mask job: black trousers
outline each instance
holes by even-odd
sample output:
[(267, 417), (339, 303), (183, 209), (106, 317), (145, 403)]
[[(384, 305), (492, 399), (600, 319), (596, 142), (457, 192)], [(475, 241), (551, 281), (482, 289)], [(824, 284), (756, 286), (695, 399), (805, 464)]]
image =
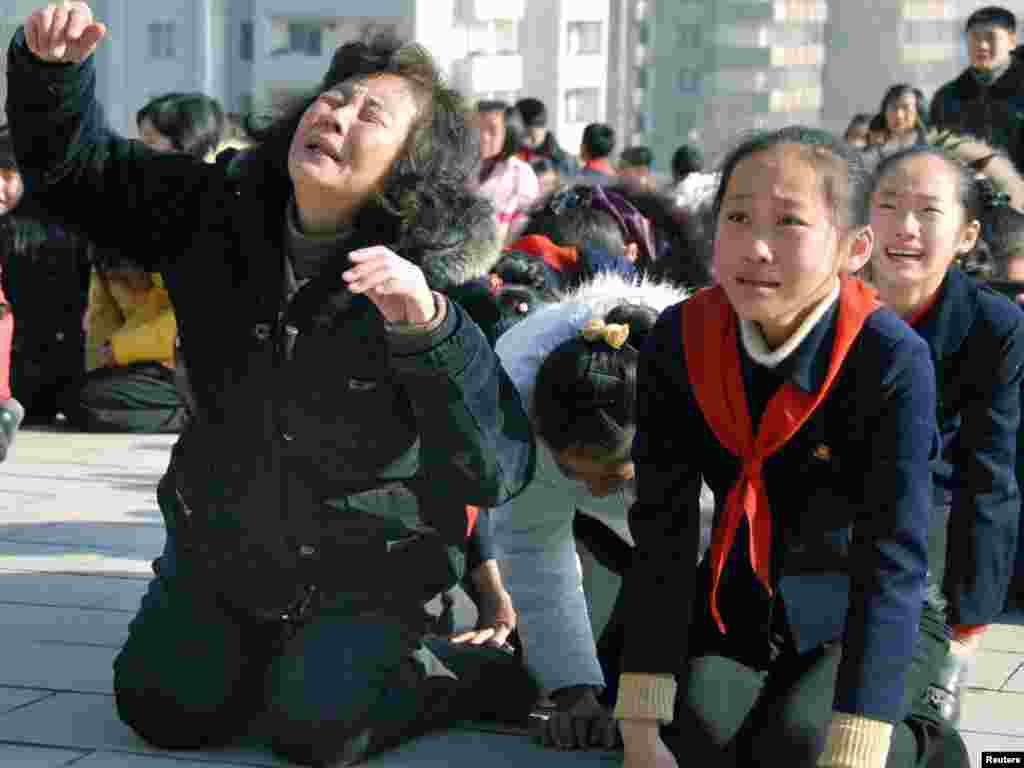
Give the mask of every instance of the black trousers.
[(293, 762), (314, 767), (348, 763), (394, 747), (425, 732), (471, 718), (524, 723), (539, 693), (536, 685), (518, 659), (501, 650), (451, 645), (445, 638), (426, 634), (430, 618), (420, 607), (399, 605), (384, 595), (334, 595), (300, 622), (257, 622), (236, 614), (217, 597), (211, 585), (193, 577), (188, 564), (179, 560), (171, 533), (163, 556), (153, 563), (156, 574), (130, 627), (129, 638), (114, 662), (114, 688), (119, 716), (146, 741), (160, 748), (184, 750), (222, 746), (253, 730), (264, 736), (275, 753)]
[(185, 402), (177, 388), (172, 370), (157, 362), (140, 362), (124, 366), (100, 368), (86, 374), (82, 382), (77, 402), (68, 415), (72, 426), (86, 432), (166, 433), (178, 433), (183, 429), (187, 415)]

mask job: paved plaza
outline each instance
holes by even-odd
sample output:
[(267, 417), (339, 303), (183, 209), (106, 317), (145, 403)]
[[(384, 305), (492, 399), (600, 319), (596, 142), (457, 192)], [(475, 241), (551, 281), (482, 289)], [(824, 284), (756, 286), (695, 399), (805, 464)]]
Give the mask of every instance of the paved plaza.
[[(20, 434), (6, 463), (0, 466), (0, 765), (4, 768), (204, 768), (282, 765), (254, 737), (226, 750), (197, 753), (159, 753), (147, 747), (115, 716), (111, 686), (111, 663), (123, 640), (151, 572), (149, 563), (163, 548), (164, 530), (155, 499), (155, 486), (166, 464), (173, 437), (89, 435), (26, 430)], [(965, 700), (962, 728), (975, 767), (983, 750), (1024, 750), (1024, 616), (1010, 616), (986, 635)], [(525, 734), (491, 732), (469, 726), (420, 739), (400, 750), (370, 761), (369, 766), (528, 766), (535, 768), (588, 765), (620, 765), (620, 754), (560, 753), (538, 749)]]

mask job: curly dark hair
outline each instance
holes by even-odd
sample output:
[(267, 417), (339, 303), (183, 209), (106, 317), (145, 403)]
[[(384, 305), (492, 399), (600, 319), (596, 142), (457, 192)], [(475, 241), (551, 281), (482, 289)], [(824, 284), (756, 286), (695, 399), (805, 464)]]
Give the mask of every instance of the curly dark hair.
[(306, 110), (324, 92), (346, 81), (364, 81), (380, 74), (396, 75), (409, 83), (419, 109), (404, 146), (379, 190), (356, 215), (353, 222), (356, 233), (372, 235), (374, 242), (384, 242), (421, 265), (436, 285), (445, 281), (443, 274), (429, 274), (427, 260), (432, 256), (493, 239), (493, 212), (490, 204), (470, 191), (470, 183), (479, 165), (479, 137), (469, 118), (468, 107), (458, 92), (447, 85), (432, 55), (419, 44), (406, 43), (392, 34), (381, 33), (366, 41), (346, 43), (338, 48), (318, 89), (304, 98), (271, 123), (262, 127), (252, 118), (246, 121), (247, 130), (272, 167), (280, 174), (288, 175), (288, 156), (292, 138)]

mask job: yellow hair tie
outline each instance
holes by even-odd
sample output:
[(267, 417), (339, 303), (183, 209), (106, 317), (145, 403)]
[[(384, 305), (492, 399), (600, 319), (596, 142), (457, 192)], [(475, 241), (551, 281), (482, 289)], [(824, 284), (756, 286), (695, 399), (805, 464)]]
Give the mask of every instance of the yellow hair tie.
[(626, 342), (629, 336), (630, 328), (629, 324), (607, 324), (603, 319), (592, 319), (581, 329), (581, 334), (587, 341), (592, 342), (602, 340), (616, 350), (621, 348)]

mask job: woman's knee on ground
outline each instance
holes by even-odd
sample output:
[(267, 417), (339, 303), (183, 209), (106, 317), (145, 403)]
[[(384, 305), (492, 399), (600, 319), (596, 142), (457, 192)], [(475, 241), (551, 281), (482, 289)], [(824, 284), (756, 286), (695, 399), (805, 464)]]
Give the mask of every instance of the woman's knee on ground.
[[(118, 716), (146, 742), (158, 748), (179, 750), (196, 749), (224, 745), (241, 734), (258, 709), (251, 696), (242, 691), (241, 680), (232, 688), (226, 688), (199, 676), (179, 673), (160, 677), (139, 672), (139, 665), (123, 663), (124, 651), (114, 663), (114, 692)], [(149, 667), (161, 667), (162, 659), (148, 659)]]

